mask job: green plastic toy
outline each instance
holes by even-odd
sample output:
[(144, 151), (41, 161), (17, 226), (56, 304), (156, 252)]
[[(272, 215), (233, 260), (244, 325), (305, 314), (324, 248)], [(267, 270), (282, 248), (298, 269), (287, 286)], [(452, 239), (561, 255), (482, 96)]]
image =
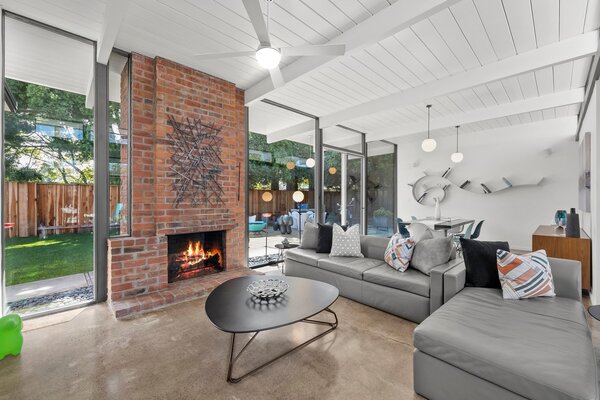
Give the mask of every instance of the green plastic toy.
[(8, 355), (16, 356), (20, 354), (23, 342), (23, 337), (21, 332), (22, 328), (22, 321), (18, 314), (10, 314), (0, 318), (0, 361)]

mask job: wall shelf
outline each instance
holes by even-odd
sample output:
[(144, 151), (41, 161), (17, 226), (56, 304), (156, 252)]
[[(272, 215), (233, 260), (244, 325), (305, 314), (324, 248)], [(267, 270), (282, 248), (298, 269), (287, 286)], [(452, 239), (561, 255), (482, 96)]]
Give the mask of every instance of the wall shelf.
[(450, 180), (449, 178), (453, 170), (451, 166), (442, 173), (431, 173), (427, 171), (423, 171), (423, 176), (412, 183), (407, 184), (412, 187), (413, 198), (421, 204), (428, 205), (434, 205), (436, 196), (441, 203), (446, 196), (447, 190), (452, 187), (472, 193), (490, 195), (510, 189), (521, 187), (527, 187), (538, 186), (542, 184), (545, 178), (518, 178), (516, 177), (509, 179), (504, 176), (498, 179), (479, 182), (472, 179)]

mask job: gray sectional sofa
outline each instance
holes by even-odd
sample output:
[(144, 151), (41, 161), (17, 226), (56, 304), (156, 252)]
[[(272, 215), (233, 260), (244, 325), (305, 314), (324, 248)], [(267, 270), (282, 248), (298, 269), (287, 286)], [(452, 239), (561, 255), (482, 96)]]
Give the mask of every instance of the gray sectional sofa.
[(379, 309), (418, 323), (422, 321), (442, 305), (444, 301), (444, 273), (462, 264), (462, 259), (455, 259), (436, 267), (427, 275), (411, 268), (404, 272), (398, 272), (385, 263), (384, 255), (389, 239), (371, 236), (361, 236), (361, 252), (366, 258), (331, 257), (326, 253), (318, 253), (311, 249), (294, 249), (286, 251), (285, 275), (308, 278), (330, 283), (338, 288), (342, 296)]
[(581, 298), (580, 262), (549, 258), (557, 296), (524, 300), (503, 300), (501, 290), (495, 289), (465, 287), (465, 265), (459, 265), (444, 274), (444, 305), (417, 327), (414, 333), (414, 386), (417, 393), (431, 400), (510, 399), (560, 399), (595, 400), (599, 398), (596, 360)]
[(421, 324), (414, 332), (414, 386), (417, 393), (431, 400), (468, 400), (489, 399), (500, 400), (545, 399), (600, 400), (595, 354), (581, 299), (580, 262), (549, 258), (557, 296), (524, 300), (504, 300), (500, 289), (475, 288), (465, 287), (466, 270), (462, 259), (454, 259), (433, 269), (430, 277), (410, 267), (406, 272), (396, 272), (384, 262), (384, 253), (389, 239), (363, 236), (360, 242), (365, 259), (334, 257), (306, 249), (289, 250), (286, 254), (285, 274), (327, 282), (337, 287), (343, 296)]

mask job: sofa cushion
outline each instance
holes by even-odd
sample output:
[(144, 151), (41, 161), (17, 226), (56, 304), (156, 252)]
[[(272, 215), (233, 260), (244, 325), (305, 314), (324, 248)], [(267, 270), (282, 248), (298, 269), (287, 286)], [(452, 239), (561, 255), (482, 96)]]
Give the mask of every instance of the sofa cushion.
[(553, 280), (551, 269), (545, 250), (541, 249), (534, 252), (522, 255), (518, 255), (502, 250), (497, 250), (497, 264), (499, 276), (501, 282), (504, 299), (523, 299), (537, 297), (554, 297), (555, 295)]
[[(318, 238), (317, 245), (316, 249), (317, 253), (330, 253), (332, 245), (333, 233), (333, 225), (330, 225), (318, 223)], [(347, 230), (347, 224), (340, 227), (345, 231)]]
[(361, 252), (365, 257), (379, 260), (384, 261), (385, 257), (385, 253), (387, 246), (389, 242), (389, 238), (384, 237), (372, 236), (367, 236), (361, 235)]
[(299, 248), (304, 249), (316, 249), (318, 242), (318, 225), (310, 222), (307, 222), (304, 226), (302, 234), (301, 243)]
[(413, 238), (416, 244), (422, 240), (431, 239), (434, 237), (431, 228), (424, 224), (419, 222), (412, 222), (407, 228), (409, 232), (411, 237)]
[(330, 257), (364, 257), (361, 251), (361, 247), (359, 225), (355, 225), (344, 230), (338, 224), (334, 224), (333, 228), (332, 247), (331, 245)]
[(405, 238), (399, 233), (395, 233), (392, 237), (389, 242), (385, 252), (385, 262), (397, 271), (403, 272), (408, 269), (414, 249), (415, 243), (412, 238)]
[(584, 306), (578, 301), (560, 297), (527, 299), (522, 301), (503, 301), (501, 290), (485, 288), (465, 288), (417, 327), (414, 334), (414, 344), (420, 351), (529, 399), (597, 399), (596, 361), (590, 333), (586, 322)]
[(287, 250), (285, 254), (287, 260), (289, 259), (316, 267), (319, 259), (328, 258), (328, 254), (322, 253), (318, 253), (312, 249), (303, 249), (297, 248), (295, 249)]
[(460, 240), (466, 271), (466, 286), (472, 287), (497, 288), (501, 288), (496, 261), (496, 250), (501, 250), (510, 251), (508, 242), (496, 241), (497, 242), (487, 241), (481, 241), (462, 238)]
[(451, 236), (442, 238), (425, 239), (416, 243), (410, 263), (411, 267), (416, 269), (425, 274), (429, 275), (432, 268), (447, 262), (451, 259), (453, 245)]
[(375, 259), (365, 258), (330, 257), (330, 258), (319, 259), (317, 267), (322, 269), (357, 279), (362, 280), (363, 276), (363, 272), (370, 269), (381, 265), (386, 266), (383, 261)]
[(422, 296), (429, 297), (430, 289), (430, 277), (414, 269), (409, 269), (404, 272), (397, 271), (386, 265), (383, 265), (364, 271), (363, 276), (363, 280), (369, 282), (384, 286), (390, 287)]

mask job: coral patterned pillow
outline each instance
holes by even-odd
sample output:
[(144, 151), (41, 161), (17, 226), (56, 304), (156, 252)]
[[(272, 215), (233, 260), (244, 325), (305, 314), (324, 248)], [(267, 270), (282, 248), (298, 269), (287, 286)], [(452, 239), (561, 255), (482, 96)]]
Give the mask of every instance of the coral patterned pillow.
[(411, 238), (403, 238), (398, 232), (391, 237), (385, 252), (385, 262), (398, 271), (402, 272), (406, 271), (409, 266), (412, 256), (415, 244), (414, 240)]
[(521, 299), (537, 297), (554, 297), (555, 295), (552, 273), (545, 250), (540, 250), (523, 255), (516, 255), (504, 250), (497, 250), (497, 266), (504, 299)]

